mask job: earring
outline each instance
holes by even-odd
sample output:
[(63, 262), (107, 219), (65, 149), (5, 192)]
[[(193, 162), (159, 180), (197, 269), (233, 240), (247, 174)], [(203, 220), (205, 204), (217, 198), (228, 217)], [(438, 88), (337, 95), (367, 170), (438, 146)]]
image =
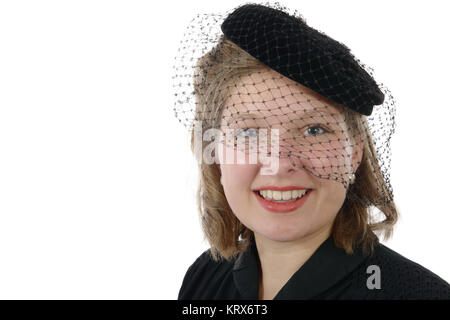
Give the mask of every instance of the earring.
[(350, 173), (349, 176), (349, 184), (354, 184), (355, 180), (355, 178), (356, 178), (354, 173)]

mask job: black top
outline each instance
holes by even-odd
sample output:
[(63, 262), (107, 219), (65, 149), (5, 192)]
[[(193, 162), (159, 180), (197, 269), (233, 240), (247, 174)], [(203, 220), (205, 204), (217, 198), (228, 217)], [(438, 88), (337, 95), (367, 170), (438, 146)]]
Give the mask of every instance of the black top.
[[(359, 248), (351, 255), (346, 254), (344, 250), (335, 246), (331, 235), (294, 274), (275, 296), (273, 300), (284, 299), (450, 299), (450, 285), (444, 280), (426, 268), (406, 258), (380, 243), (375, 246), (374, 254), (370, 257), (364, 256)], [(178, 300), (207, 299), (241, 299), (258, 300), (259, 259), (257, 249), (253, 239), (251, 244), (246, 251), (240, 254), (230, 262), (225, 260), (216, 263), (210, 256), (210, 249), (205, 250), (188, 269), (184, 277), (178, 296)]]

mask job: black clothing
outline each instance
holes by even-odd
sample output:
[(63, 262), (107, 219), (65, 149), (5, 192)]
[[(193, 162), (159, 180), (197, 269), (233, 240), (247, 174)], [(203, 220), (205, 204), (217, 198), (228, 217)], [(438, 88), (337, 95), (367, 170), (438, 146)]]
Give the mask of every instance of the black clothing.
[[(374, 254), (370, 257), (364, 256), (359, 248), (351, 255), (346, 254), (344, 250), (335, 246), (331, 235), (294, 274), (275, 296), (273, 300), (284, 299), (433, 299), (450, 299), (450, 285), (444, 280), (426, 268), (406, 258), (380, 243), (375, 246)], [(224, 260), (217, 262), (211, 259), (209, 249), (203, 252), (189, 268), (186, 273), (178, 296), (178, 300), (209, 299), (243, 299), (258, 300), (259, 261), (256, 245), (253, 239), (251, 244), (246, 251), (240, 254), (230, 262)], [(378, 266), (379, 276), (378, 280), (379, 288), (374, 287), (374, 271), (372, 265)]]

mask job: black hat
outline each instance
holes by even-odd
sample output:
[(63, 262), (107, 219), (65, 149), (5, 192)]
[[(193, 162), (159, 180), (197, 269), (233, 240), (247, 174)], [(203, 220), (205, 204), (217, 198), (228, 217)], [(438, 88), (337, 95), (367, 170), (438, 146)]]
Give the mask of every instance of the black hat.
[(364, 70), (355, 58), (348, 47), (306, 24), (302, 18), (292, 16), (283, 11), (257, 4), (248, 4), (237, 8), (222, 22), (221, 29), (226, 37), (258, 60), (283, 75), (315, 91), (333, 101), (348, 107), (364, 115), (370, 115), (374, 105), (382, 104), (384, 100), (384, 95), (371, 75)]

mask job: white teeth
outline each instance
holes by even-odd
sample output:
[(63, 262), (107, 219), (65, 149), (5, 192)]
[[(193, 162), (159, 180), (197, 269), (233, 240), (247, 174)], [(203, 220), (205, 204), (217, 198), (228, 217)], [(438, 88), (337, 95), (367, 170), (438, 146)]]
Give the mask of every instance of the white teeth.
[(281, 192), (279, 191), (273, 191), (273, 199), (276, 200), (281, 200)]
[(291, 200), (295, 200), (304, 196), (307, 191), (308, 190), (298, 190), (286, 191), (280, 192), (282, 191), (266, 190), (261, 190), (260, 189), (259, 194), (266, 199), (278, 201), (284, 200), (283, 201)]
[(292, 197), (292, 192), (290, 191), (285, 191), (281, 193), (282, 199), (283, 200), (290, 200)]

